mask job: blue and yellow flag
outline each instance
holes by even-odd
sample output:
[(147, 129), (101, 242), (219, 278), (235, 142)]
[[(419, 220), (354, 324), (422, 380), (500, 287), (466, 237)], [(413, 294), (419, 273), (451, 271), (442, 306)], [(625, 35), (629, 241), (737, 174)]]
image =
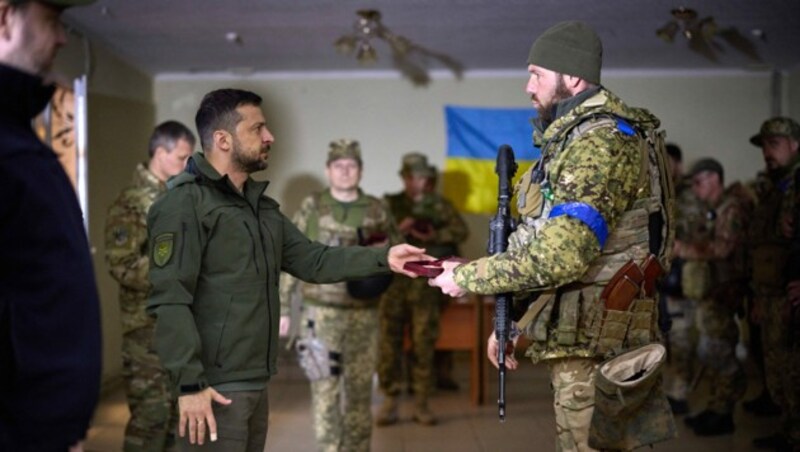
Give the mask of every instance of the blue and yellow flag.
[(507, 144), (512, 147), (519, 167), (514, 182), (521, 176), (540, 155), (539, 149), (533, 146), (532, 139), (533, 127), (530, 120), (536, 117), (536, 112), (533, 108), (519, 109), (477, 108), (467, 107), (445, 106), (445, 115), (447, 134), (447, 153), (443, 177), (443, 193), (461, 212), (476, 213), (495, 213), (497, 208), (498, 182), (495, 170), (497, 151), (500, 145)]

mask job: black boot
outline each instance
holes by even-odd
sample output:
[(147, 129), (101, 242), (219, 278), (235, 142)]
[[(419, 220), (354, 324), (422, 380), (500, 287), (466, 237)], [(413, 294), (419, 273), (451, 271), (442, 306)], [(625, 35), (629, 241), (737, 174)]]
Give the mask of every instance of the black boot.
[(742, 403), (743, 409), (757, 416), (769, 417), (770, 416), (777, 416), (781, 414), (781, 409), (771, 398), (767, 390), (763, 390), (761, 394), (756, 398)]
[(700, 413), (685, 417), (683, 422), (688, 426), (694, 428), (695, 425), (702, 422), (708, 417), (712, 416), (716, 414), (708, 410), (705, 410)]
[(693, 426), (694, 432), (699, 436), (714, 436), (730, 434), (735, 430), (732, 418), (732, 414), (722, 414), (712, 413), (711, 415), (697, 422)]
[(790, 451), (792, 450), (785, 436), (780, 433), (776, 433), (770, 436), (756, 438), (751, 442), (756, 449), (765, 449), (777, 451)]
[(685, 399), (681, 400), (677, 399), (667, 396), (667, 400), (674, 415), (683, 415), (688, 413), (689, 411), (688, 403)]

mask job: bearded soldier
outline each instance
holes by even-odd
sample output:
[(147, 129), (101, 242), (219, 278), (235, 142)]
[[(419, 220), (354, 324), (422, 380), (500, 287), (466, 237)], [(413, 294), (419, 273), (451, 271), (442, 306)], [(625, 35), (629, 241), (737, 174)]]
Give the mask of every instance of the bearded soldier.
[[(515, 293), (516, 302), (531, 301), (530, 292), (541, 291), (521, 321), (532, 344), (526, 354), (535, 362), (548, 363), (555, 402), (558, 450), (589, 450), (593, 448), (621, 448), (608, 441), (606, 427), (595, 426), (595, 379), (601, 359), (658, 340), (657, 305), (653, 295), (618, 300), (620, 310), (604, 309), (603, 288), (624, 269), (636, 270), (652, 254), (666, 265), (671, 238), (670, 211), (672, 187), (666, 168), (662, 135), (654, 132), (660, 121), (646, 110), (629, 107), (600, 84), (602, 45), (596, 33), (583, 22), (563, 22), (548, 29), (532, 45), (528, 60), (529, 79), (526, 90), (539, 114), (535, 121), (534, 142), (541, 150), (541, 159), (523, 175), (516, 189), (517, 206), (523, 221), (509, 238), (508, 251), (466, 263), (444, 262), (444, 272), (431, 282), (453, 297), (469, 292), (482, 294)], [(652, 419), (649, 411), (636, 411), (611, 422), (627, 422), (640, 428), (638, 441), (625, 444), (647, 444), (674, 437), (674, 424), (663, 392), (658, 403), (653, 405), (664, 418)], [(497, 366), (498, 342), (492, 334), (486, 347), (490, 359)], [(509, 369), (518, 367), (514, 356), (505, 357)]]

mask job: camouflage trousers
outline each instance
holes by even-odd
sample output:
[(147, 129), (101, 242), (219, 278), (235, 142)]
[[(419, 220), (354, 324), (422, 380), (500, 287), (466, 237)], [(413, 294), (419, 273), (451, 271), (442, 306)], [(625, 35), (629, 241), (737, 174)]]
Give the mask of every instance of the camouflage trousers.
[[(331, 351), (340, 353), (341, 373), (337, 375), (311, 382), (312, 408), (315, 435), (319, 450), (323, 452), (360, 452), (370, 450), (372, 425), (371, 404), (372, 380), (377, 360), (378, 308), (343, 308), (311, 306), (306, 309), (304, 325), (308, 325), (308, 319), (314, 320), (314, 333)], [(310, 334), (307, 327), (302, 334)]]
[(409, 325), (414, 359), (411, 365), (411, 384), (418, 401), (423, 402), (427, 400), (433, 384), (433, 361), (435, 345), (439, 332), (440, 305), (441, 293), (439, 289), (428, 286), (425, 278), (412, 279), (398, 276), (381, 299), (380, 310), (380, 337), (378, 371), (382, 391), (389, 396), (397, 396), (403, 387), (402, 364), (405, 328)]
[(760, 304), (762, 315), (761, 328), (765, 359), (765, 379), (768, 390), (774, 401), (780, 406), (782, 413), (782, 431), (796, 446), (800, 446), (800, 344), (789, 344), (789, 326), (784, 313), (788, 302), (785, 296), (772, 297), (759, 297), (754, 301)]
[(666, 394), (676, 400), (686, 400), (689, 392), (689, 387), (694, 375), (696, 359), (697, 337), (697, 329), (695, 323), (697, 304), (695, 300), (678, 298), (667, 296), (667, 311), (672, 319), (672, 326), (668, 335), (670, 358), (669, 365), (671, 372), (670, 378), (665, 386)]
[(172, 398), (170, 381), (167, 373), (162, 367), (155, 351), (153, 341), (154, 327), (146, 326), (132, 331), (124, 335), (122, 346), (123, 369), (122, 373), (125, 383), (126, 395), (131, 416), (125, 430), (124, 451), (169, 451), (176, 450), (175, 440), (177, 425), (177, 410)]
[(599, 362), (593, 358), (564, 358), (548, 361), (551, 377), (551, 385), (554, 395), (554, 404), (556, 423), (556, 451), (567, 452), (576, 451), (580, 452), (594, 450), (588, 444), (591, 421), (595, 406), (595, 375)]
[(735, 354), (735, 350), (739, 336), (739, 329), (734, 319), (735, 313), (731, 308), (720, 303), (709, 300), (703, 300), (698, 304), (697, 319), (699, 334), (697, 349), (697, 356), (698, 364), (702, 367), (703, 379), (709, 383), (710, 391), (708, 405), (708, 409), (714, 412), (722, 414), (732, 413), (736, 402), (743, 397), (747, 386), (747, 382), (745, 373)]

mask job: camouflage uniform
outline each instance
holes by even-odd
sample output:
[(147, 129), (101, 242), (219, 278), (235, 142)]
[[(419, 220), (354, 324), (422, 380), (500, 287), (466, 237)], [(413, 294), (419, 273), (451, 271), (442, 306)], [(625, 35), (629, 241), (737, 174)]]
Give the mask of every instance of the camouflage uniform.
[(707, 409), (718, 414), (731, 414), (736, 401), (742, 397), (746, 388), (746, 378), (742, 367), (734, 355), (739, 336), (739, 330), (734, 318), (743, 301), (745, 268), (744, 247), (750, 210), (741, 194), (742, 184), (735, 184), (724, 192), (717, 205), (709, 207), (709, 221), (713, 221), (713, 232), (708, 241), (695, 243), (682, 248), (681, 255), (689, 262), (706, 263), (709, 272), (696, 272), (707, 274), (710, 278), (708, 295), (698, 300), (696, 319), (699, 336), (697, 348), (698, 363), (704, 368), (704, 376), (710, 384), (711, 392)]
[(146, 221), (148, 211), (155, 200), (166, 191), (166, 185), (160, 181), (143, 164), (139, 164), (134, 173), (133, 184), (122, 192), (109, 209), (106, 222), (106, 258), (112, 277), (119, 282), (119, 294), (123, 339), (122, 349), (123, 365), (123, 374), (131, 417), (126, 427), (124, 447), (125, 451), (160, 451), (173, 449), (177, 424), (176, 406), (172, 401), (168, 376), (158, 360), (153, 341), (155, 322), (145, 311), (150, 284), (148, 280), (149, 259)]
[[(462, 265), (454, 270), (455, 281), (462, 289), (481, 294), (514, 292), (517, 300), (530, 300), (530, 291), (558, 288), (557, 295), (550, 298), (525, 331), (532, 343), (526, 354), (533, 362), (546, 361), (550, 364), (558, 425), (557, 450), (588, 450), (589, 423), (594, 409), (594, 368), (608, 352), (597, 320), (602, 312), (598, 298), (603, 287), (624, 263), (631, 259), (641, 263), (650, 252), (647, 225), (650, 212), (669, 212), (671, 205), (662, 205), (660, 182), (669, 184), (663, 152), (650, 151), (637, 131), (660, 140), (660, 136), (651, 134), (660, 122), (646, 110), (628, 107), (618, 97), (598, 86), (558, 103), (559, 116), (545, 128), (537, 119), (533, 142), (542, 149), (542, 158), (518, 183), (515, 195), (523, 222), (510, 237), (508, 251)], [(635, 300), (642, 309), (637, 315), (637, 329), (632, 324), (629, 333), (641, 334), (643, 344), (652, 341), (657, 333), (657, 303), (653, 300)], [(557, 208), (570, 206), (598, 213), (607, 228), (608, 240), (596, 224), (594, 228), (572, 214), (556, 215)], [(663, 230), (661, 255), (669, 244), (668, 224)], [(668, 186), (666, 202), (670, 204), (672, 189)]]
[[(433, 359), (435, 344), (439, 334), (440, 305), (442, 301), (442, 295), (439, 289), (430, 287), (426, 278), (413, 279), (402, 276), (397, 276), (382, 298), (380, 308), (380, 319), (381, 331), (378, 370), (381, 390), (388, 396), (395, 398), (403, 388), (402, 363), (404, 330), (409, 325), (414, 358), (411, 368), (411, 383), (418, 404), (426, 404), (434, 379)], [(424, 243), (410, 236), (405, 238), (412, 245), (426, 248), (428, 254), (439, 258), (456, 254), (456, 245), (466, 239), (468, 232), (466, 224), (450, 202), (436, 193), (426, 193), (420, 202), (415, 202), (402, 192), (392, 195), (387, 195), (386, 199), (394, 218), (399, 221), (409, 217), (429, 223), (435, 232), (434, 239)]]
[[(668, 336), (672, 377), (665, 388), (668, 395), (677, 401), (685, 401), (688, 395), (690, 382), (692, 381), (696, 354), (697, 332), (695, 321), (697, 305), (697, 301), (684, 296), (667, 295), (667, 311), (672, 320)], [(709, 224), (707, 215), (708, 211), (692, 192), (689, 185), (685, 179), (676, 188), (676, 197), (675, 201), (676, 211), (675, 231), (676, 239), (688, 243), (704, 243), (708, 241), (713, 230), (713, 224)]]
[(789, 214), (796, 195), (791, 176), (800, 169), (800, 159), (795, 159), (790, 165), (769, 175), (760, 173), (754, 185), (758, 196), (758, 203), (752, 218), (749, 237), (751, 280), (755, 304), (761, 313), (761, 337), (765, 361), (765, 382), (771, 397), (782, 411), (782, 433), (795, 444), (800, 444), (800, 350), (787, 346), (789, 333), (785, 317), (788, 302), (785, 289), (787, 282), (785, 273), (790, 241), (782, 235), (780, 228), (781, 217)]
[[(282, 315), (289, 315), (289, 300), (298, 283), (305, 309), (302, 326), (302, 335), (314, 335), (322, 341), (330, 351), (340, 353), (341, 373), (311, 382), (312, 406), (315, 436), (320, 451), (369, 451), (372, 422), (370, 407), (372, 377), (376, 367), (378, 331), (378, 299), (364, 300), (354, 299), (348, 292), (344, 283), (317, 285), (302, 282), (284, 273), (281, 277), (281, 295)], [(312, 239), (329, 246), (350, 246), (359, 244), (358, 229), (367, 237), (372, 234), (385, 234), (391, 243), (399, 243), (399, 238), (388, 210), (382, 200), (360, 193), (355, 202), (343, 203), (335, 200), (328, 191), (306, 197), (293, 219), (298, 228)]]

